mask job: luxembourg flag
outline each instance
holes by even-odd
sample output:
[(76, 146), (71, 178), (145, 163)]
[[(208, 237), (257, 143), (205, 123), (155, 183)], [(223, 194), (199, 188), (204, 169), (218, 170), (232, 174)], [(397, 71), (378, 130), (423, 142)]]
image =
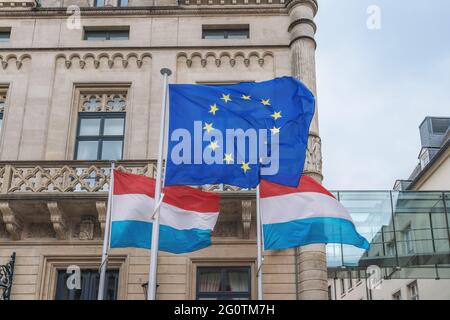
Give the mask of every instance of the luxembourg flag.
[[(177, 254), (190, 252), (202, 249), (211, 245), (211, 233), (216, 223), (219, 212), (219, 195), (185, 186), (171, 186), (163, 189), (164, 195), (160, 210), (159, 250)], [(155, 205), (154, 195), (156, 180), (140, 175), (125, 173), (114, 169), (114, 180), (111, 215), (111, 231), (110, 248), (134, 247), (150, 249), (152, 233), (152, 218)]]
[(369, 242), (358, 233), (350, 215), (344, 207), (331, 193), (310, 177), (302, 175), (299, 186), (295, 188), (281, 185), (262, 180), (260, 187), (261, 197), (260, 201), (264, 240), (264, 250), (276, 250), (292, 248), (309, 244), (324, 243), (339, 243), (353, 245), (360, 248), (369, 249)]

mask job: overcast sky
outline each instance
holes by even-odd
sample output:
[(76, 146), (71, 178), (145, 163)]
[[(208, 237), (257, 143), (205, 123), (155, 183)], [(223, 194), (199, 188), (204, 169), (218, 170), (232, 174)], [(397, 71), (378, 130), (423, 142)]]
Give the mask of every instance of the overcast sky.
[[(392, 189), (394, 182), (397, 178), (407, 178), (417, 163), (420, 144), (418, 127), (425, 116), (450, 116), (450, 0), (425, 1), (421, 0), (319, 0), (319, 11), (316, 21), (318, 25), (317, 40), (318, 44), (317, 55), (318, 102), (320, 131), (323, 143), (324, 183), (328, 188), (335, 190), (378, 189)], [(367, 7), (377, 5), (381, 10), (381, 30), (368, 30), (366, 23), (368, 18)]]

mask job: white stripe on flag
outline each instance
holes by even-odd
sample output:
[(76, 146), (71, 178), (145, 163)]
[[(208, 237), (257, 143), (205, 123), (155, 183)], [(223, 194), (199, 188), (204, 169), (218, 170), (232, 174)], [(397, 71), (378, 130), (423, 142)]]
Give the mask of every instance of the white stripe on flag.
[[(112, 221), (122, 221), (129, 220), (149, 222), (154, 222), (151, 218), (153, 213), (155, 203), (154, 199), (142, 194), (123, 194), (121, 195), (114, 195), (113, 200)], [(169, 204), (164, 203), (161, 205), (160, 218), (160, 224), (169, 226), (179, 230), (198, 229), (213, 229), (218, 217), (218, 212), (202, 213), (184, 210)]]
[(347, 210), (335, 199), (325, 194), (313, 192), (300, 192), (277, 196), (269, 197), (260, 199), (262, 216), (262, 224), (270, 224), (287, 222), (295, 220), (319, 217), (331, 217), (345, 219), (351, 221), (352, 220)]

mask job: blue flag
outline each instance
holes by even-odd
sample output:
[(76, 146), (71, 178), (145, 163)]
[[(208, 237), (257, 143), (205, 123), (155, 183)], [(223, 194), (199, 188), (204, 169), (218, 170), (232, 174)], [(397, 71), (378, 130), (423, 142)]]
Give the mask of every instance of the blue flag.
[(169, 88), (170, 99), (167, 167), (165, 179), (165, 185), (183, 185), (228, 184), (244, 188), (252, 188), (258, 186), (260, 178), (273, 182), (289, 186), (297, 186), (304, 166), (310, 124), (314, 113), (315, 100), (313, 94), (299, 81), (291, 77), (283, 77), (258, 83), (250, 82), (227, 85), (206, 85), (172, 84)]

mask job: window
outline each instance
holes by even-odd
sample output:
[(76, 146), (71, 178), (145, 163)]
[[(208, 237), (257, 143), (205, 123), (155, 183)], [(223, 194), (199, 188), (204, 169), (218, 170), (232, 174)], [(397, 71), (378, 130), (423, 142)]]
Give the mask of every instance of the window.
[(402, 290), (398, 290), (398, 291), (392, 294), (392, 300), (402, 300), (401, 291)]
[[(55, 300), (97, 300), (99, 281), (99, 275), (98, 270), (87, 269), (81, 271), (81, 276), (80, 289), (68, 289), (67, 283), (68, 277), (72, 274), (65, 271), (67, 270), (58, 270), (57, 277)], [(116, 300), (117, 298), (119, 274), (119, 270), (108, 270), (106, 275), (105, 290), (105, 300)]]
[(78, 122), (76, 132), (75, 154), (74, 158), (77, 160), (118, 160), (122, 158), (124, 140), (125, 120), (125, 112), (127, 95), (127, 91), (117, 91), (115, 92), (99, 93), (89, 92), (85, 93), (81, 92), (80, 95), (78, 110)]
[(84, 40), (95, 41), (118, 40), (129, 40), (129, 27), (117, 27), (105, 29), (106, 28), (98, 28), (86, 27), (84, 30)]
[(0, 28), (0, 43), (3, 42), (8, 42), (10, 39), (11, 29)]
[(419, 300), (419, 296), (418, 287), (417, 281), (414, 281), (407, 286), (408, 294), (408, 299), (411, 300)]
[(117, 160), (122, 159), (123, 143), (124, 139), (125, 113), (80, 113), (79, 116), (76, 151), (75, 160)]
[(130, 1), (127, 0), (118, 0), (118, 7), (123, 7), (128, 6), (128, 2)]
[(251, 278), (250, 267), (197, 267), (197, 300), (251, 300)]
[(94, 0), (94, 7), (104, 7), (105, 5), (105, 0)]
[(202, 25), (202, 38), (205, 39), (249, 39), (249, 25)]

